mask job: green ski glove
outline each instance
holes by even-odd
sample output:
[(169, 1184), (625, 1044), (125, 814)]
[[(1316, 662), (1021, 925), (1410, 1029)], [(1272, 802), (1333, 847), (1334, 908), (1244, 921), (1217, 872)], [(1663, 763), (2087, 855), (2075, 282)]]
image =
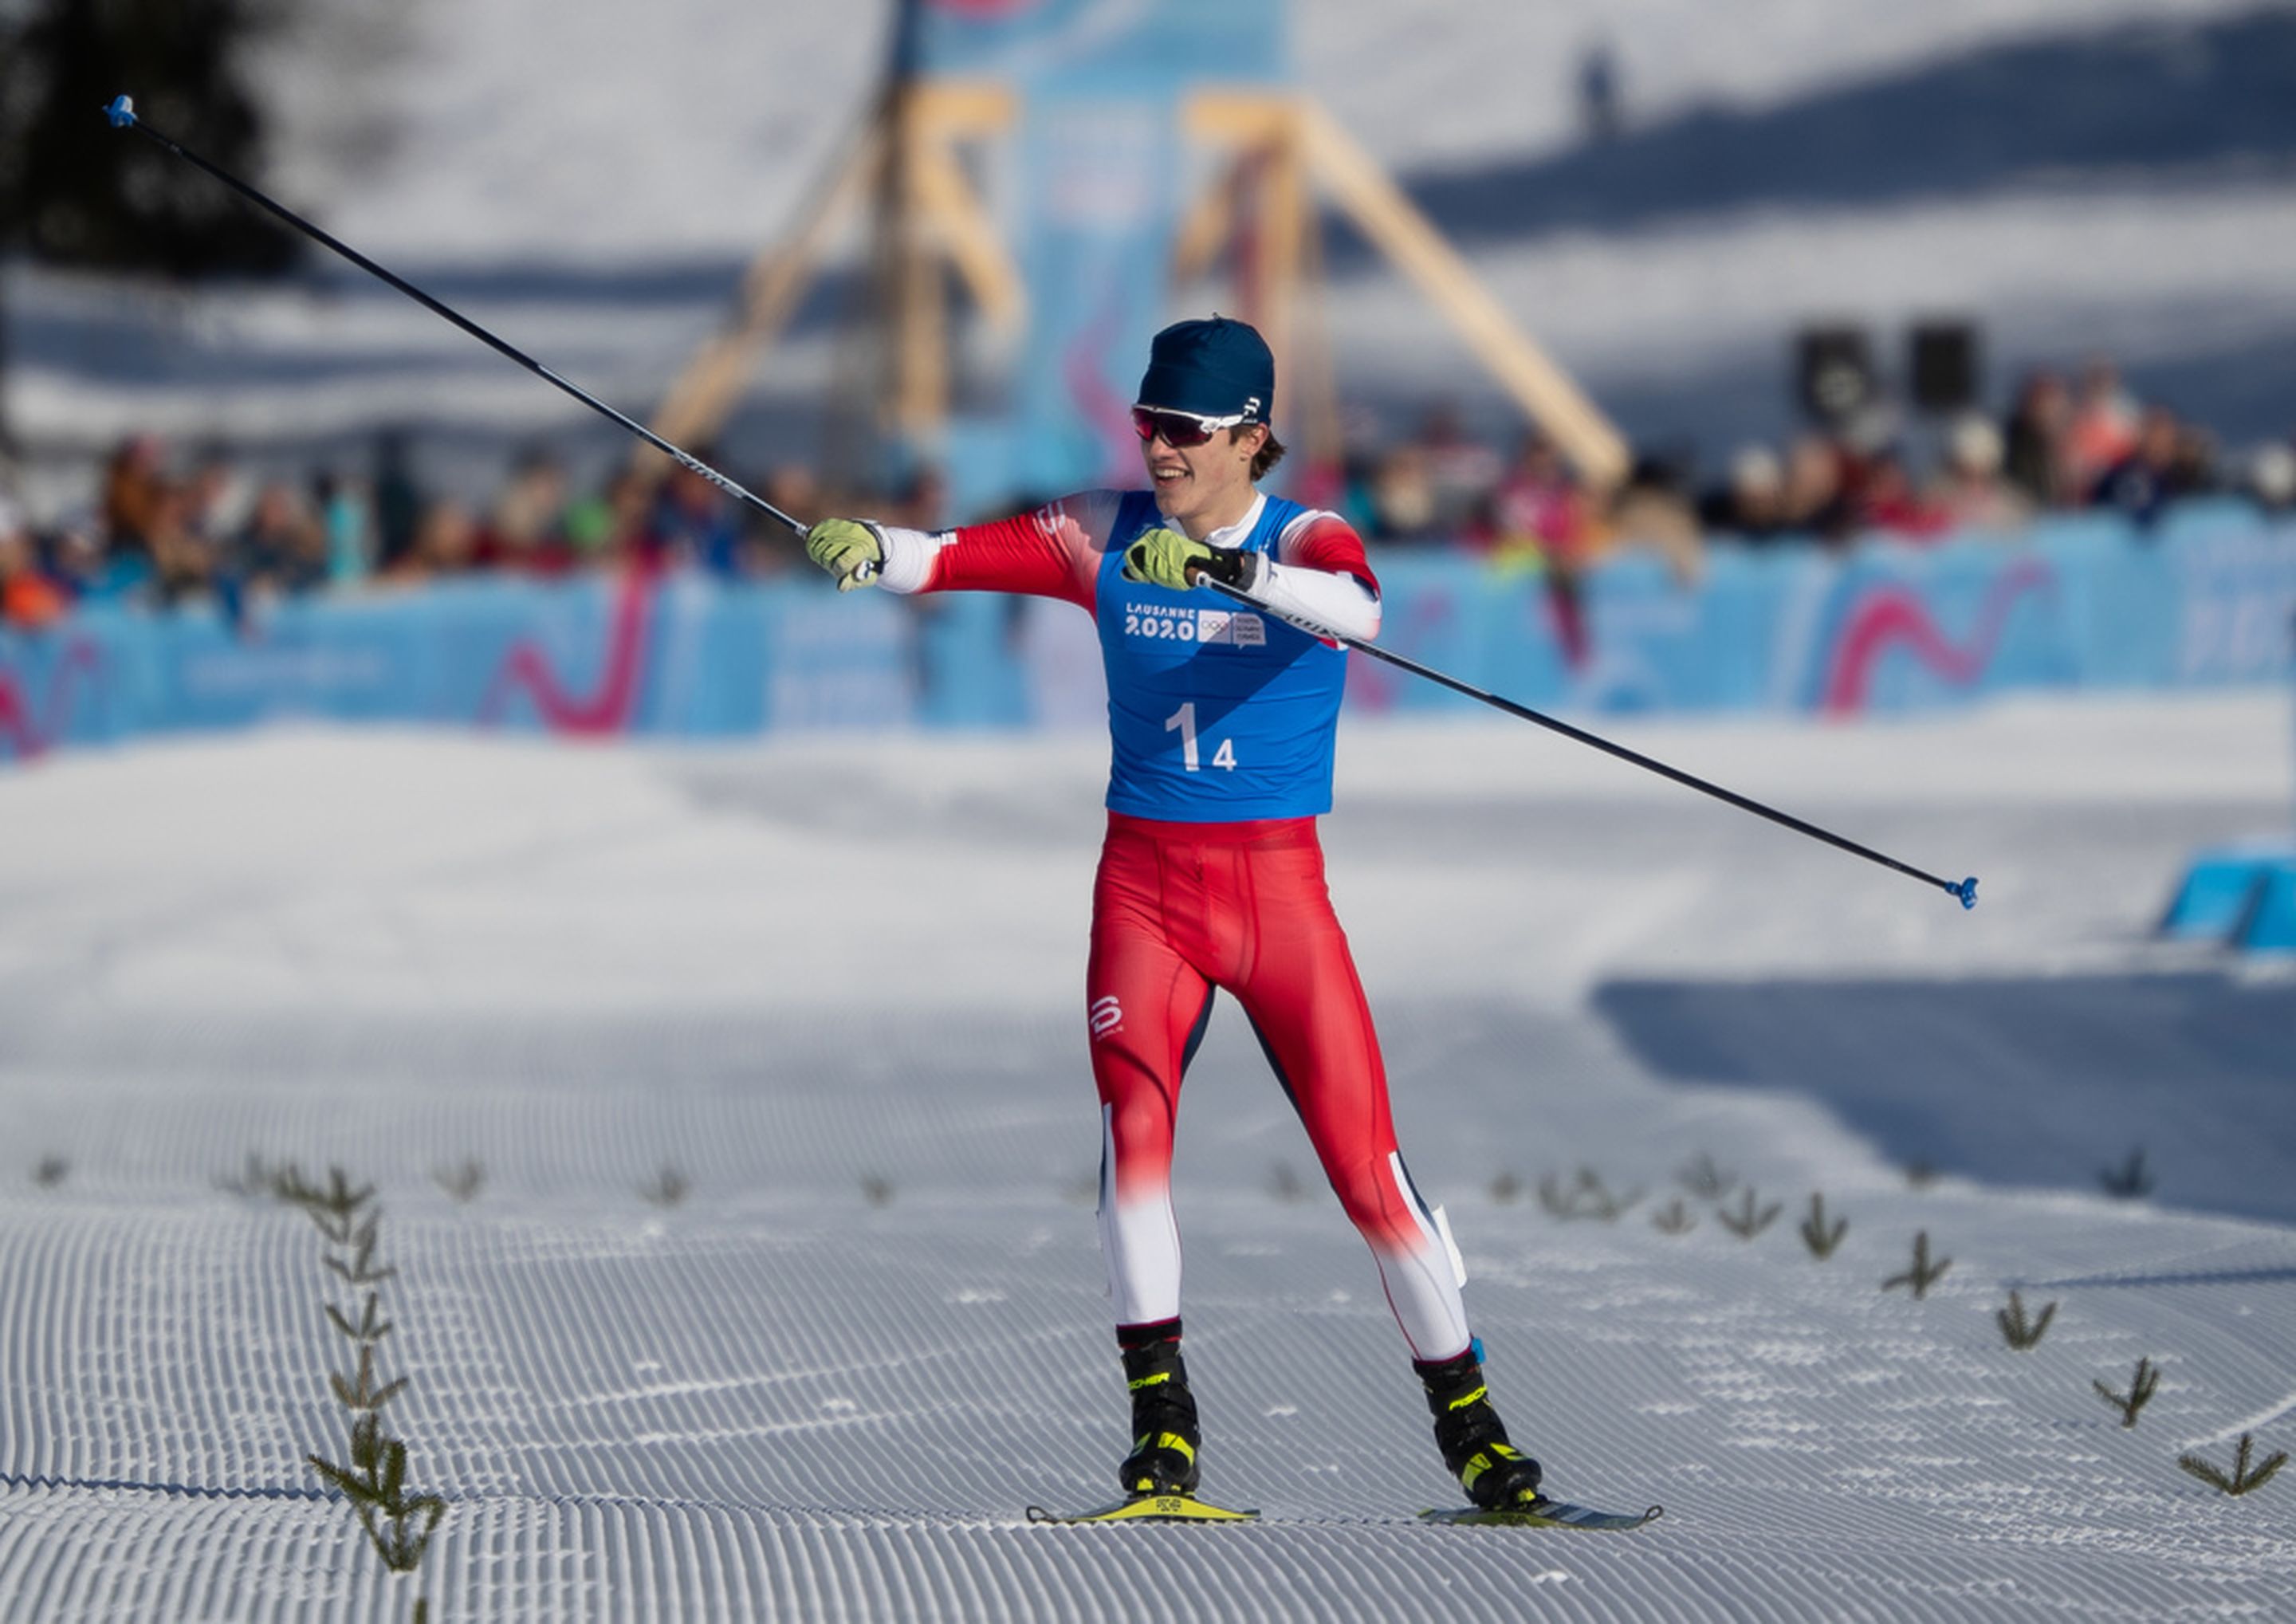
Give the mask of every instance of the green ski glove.
[(881, 532), (873, 523), (834, 517), (816, 524), (808, 532), (806, 547), (808, 559), (836, 578), (840, 592), (874, 584), (885, 557)]
[(1126, 551), (1123, 574), (1127, 578), (1183, 592), (1195, 586), (1191, 572), (1203, 573), (1231, 585), (1246, 585), (1252, 570), (1251, 554), (1220, 549), (1170, 529), (1158, 528), (1144, 531)]

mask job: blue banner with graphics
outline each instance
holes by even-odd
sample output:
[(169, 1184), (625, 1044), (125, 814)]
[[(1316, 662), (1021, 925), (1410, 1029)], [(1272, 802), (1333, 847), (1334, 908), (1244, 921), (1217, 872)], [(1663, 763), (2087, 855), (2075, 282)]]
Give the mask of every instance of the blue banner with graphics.
[[(947, 447), (960, 492), (1016, 489), (1051, 496), (1138, 470), (1128, 415), (1152, 335), (1167, 318), (1168, 283), (1183, 185), (1198, 182), (1181, 131), (1183, 104), (1193, 87), (1203, 82), (1269, 86), (1288, 77), (1281, 4), (1269, 0), (904, 0), (896, 28), (896, 68), (922, 80), (983, 82), (1011, 90), (1020, 112), (1011, 185), (991, 189), (1003, 199), (1000, 224), (1029, 290), (1029, 328), (1010, 392)], [(974, 468), (994, 472), (994, 480), (975, 481)]]
[[(546, 583), (504, 578), (286, 603), (234, 626), (213, 610), (87, 611), (44, 632), (0, 634), (0, 760), (155, 734), (231, 728), (282, 718), (447, 725), (584, 735), (736, 738), (807, 728), (1101, 726), (1105, 717), (1093, 621), (1069, 603), (964, 593), (905, 600), (882, 593), (838, 594), (814, 578), (731, 586), (698, 575), (628, 576)], [(1898, 713), (2031, 690), (2169, 690), (2289, 680), (2296, 603), (2296, 524), (2231, 504), (2186, 506), (2155, 531), (2097, 518), (2045, 523), (2013, 543), (1966, 539), (1934, 547), (1871, 545), (1836, 558), (1806, 547), (1713, 551), (1702, 580), (1685, 586), (1649, 557), (1626, 555), (1593, 572), (1579, 590), (1587, 647), (1575, 663), (1559, 630), (1555, 584), (1446, 553), (1381, 556), (1385, 646), (1525, 704), (1567, 711)], [(1473, 702), (1374, 660), (1349, 665), (1348, 706), (1357, 714), (1471, 708)]]

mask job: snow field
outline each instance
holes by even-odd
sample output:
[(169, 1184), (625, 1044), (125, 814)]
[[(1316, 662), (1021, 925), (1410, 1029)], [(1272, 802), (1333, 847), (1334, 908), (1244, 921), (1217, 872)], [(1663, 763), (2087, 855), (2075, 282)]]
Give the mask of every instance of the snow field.
[[(1230, 1005), (1188, 1080), (1177, 1169), (1191, 1366), (1207, 1419), (1207, 1490), (1268, 1513), (1252, 1529), (1038, 1530), (1021, 1508), (1104, 1498), (1124, 1423), (1089, 1206), (1097, 1136), (1075, 1003), (1102, 749), (1094, 740), (793, 740), (725, 752), (581, 750), (447, 736), (290, 731), (56, 759), (0, 778), (0, 1118), (19, 1166), (0, 1183), (0, 1616), (400, 1620), (418, 1589), (439, 1618), (1923, 1620), (2273, 1618), (2296, 1602), (2295, 1513), (2284, 1484), (2229, 1502), (2176, 1470), (2179, 1450), (2286, 1446), (2296, 1388), (2284, 1111), (2251, 1085), (2292, 1013), (2290, 982), (2144, 939), (2185, 849), (2287, 816), (2285, 699), (2243, 695), (2177, 703), (2030, 704), (1890, 728), (1630, 727), (1627, 742), (1883, 845), (1987, 877), (1979, 911), (1516, 727), (1351, 728), (1329, 839), (1334, 886), (1382, 1027), (1406, 1153), (1458, 1232), (1500, 1404), (1562, 1493), (1669, 1515), (1631, 1537), (1421, 1529), (1411, 1513), (1449, 1498), (1377, 1279)], [(318, 1235), (299, 1215), (217, 1189), (254, 1152), (380, 1182), (395, 1404), (414, 1482), (451, 1506), (414, 1586), (389, 1579), (300, 1456), (340, 1447)], [(2019, 1021), (2125, 1033), (2129, 984), (2261, 999), (2262, 1021), (2210, 1033), (2137, 1005), (2169, 1061), (2086, 1121), (2072, 1076), (1995, 1061)], [(1908, 1185), (1906, 1147), (1964, 1145), (2029, 1090), (2069, 1103), (1936, 1181)], [(1677, 1182), (1704, 1154), (1784, 1210), (1743, 1242)], [(1734, 993), (1857, 1056), (1856, 1078), (1716, 1022)], [(1555, 1220), (1531, 1192), (1584, 1164), (1642, 1201), (1613, 1223)], [(2236, 1178), (2179, 1149), (2178, 1122), (2233, 1118), (2256, 1143)], [(1929, 1002), (1950, 1044), (1867, 1036), (1877, 987)], [(2089, 1390), (2144, 1355), (2165, 1377), (2133, 1432)], [(2062, 1306), (2038, 1349), (2011, 1353), (1990, 1318), (2010, 1289)], [(2155, 1201), (2108, 1202), (2091, 1177), (2139, 1138), (2152, 1152)], [(1920, 1229), (1953, 1265), (1923, 1302), (1882, 1290)], [(1793, 1230), (1815, 1190), (1851, 1228), (1830, 1261), (1812, 1259)], [(2263, 1182), (2279, 1208), (2230, 1218), (2226, 1186)], [(486, 1177), (463, 1205), (431, 1176), (470, 1158)], [(674, 1208), (638, 1193), (666, 1166), (692, 1184)], [(1680, 1195), (1697, 1226), (1669, 1236), (1651, 1216)], [(70, 1163), (53, 1188), (27, 1177), (42, 1153)]]

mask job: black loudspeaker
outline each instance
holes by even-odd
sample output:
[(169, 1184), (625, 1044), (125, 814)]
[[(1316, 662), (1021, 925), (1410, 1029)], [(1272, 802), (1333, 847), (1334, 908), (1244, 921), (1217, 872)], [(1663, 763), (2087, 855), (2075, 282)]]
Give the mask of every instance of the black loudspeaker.
[(1806, 328), (1796, 340), (1796, 376), (1800, 402), (1810, 416), (1820, 422), (1837, 425), (1857, 414), (1876, 398), (1877, 384), (1870, 343), (1864, 329), (1852, 327)]
[(1908, 367), (1913, 401), (1921, 411), (1935, 414), (1959, 413), (1977, 405), (1981, 390), (1980, 344), (1974, 326), (1964, 321), (1941, 321), (1919, 324), (1911, 330), (1908, 340)]

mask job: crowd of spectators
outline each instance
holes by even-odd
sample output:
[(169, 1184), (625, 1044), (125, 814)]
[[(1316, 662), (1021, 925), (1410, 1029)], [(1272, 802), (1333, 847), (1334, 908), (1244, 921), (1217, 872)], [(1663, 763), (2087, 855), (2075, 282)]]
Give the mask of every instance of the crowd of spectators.
[(1596, 501), (1548, 442), (1532, 436), (1508, 460), (1464, 432), (1450, 412), (1432, 413), (1415, 435), (1350, 465), (1336, 501), (1369, 538), (1390, 545), (1436, 543), (1563, 570), (1582, 567), (1619, 545), (1655, 547), (1688, 578), (1711, 537), (1749, 545), (1805, 545), (1838, 547), (1874, 538), (1924, 544), (1950, 534), (2010, 535), (2041, 513), (2103, 509), (2149, 525), (2177, 497), (2230, 490), (2276, 511), (2296, 502), (2296, 449), (2281, 443), (2263, 447), (2237, 472), (2226, 470), (2211, 433), (2161, 406), (2137, 401), (2109, 362), (2094, 361), (2072, 381), (2052, 369), (2030, 373), (2000, 422), (1973, 411), (1933, 427), (1921, 437), (1930, 454), (1917, 459), (1885, 413), (1830, 429), (1812, 428), (1783, 446), (1754, 443), (1738, 447), (1717, 480), (1704, 486), (1660, 459), (1646, 460), (1608, 501)]
[[(1652, 550), (1685, 583), (1698, 578), (1709, 544), (1838, 547), (1874, 540), (1921, 544), (1951, 534), (2007, 535), (2043, 513), (2107, 509), (2146, 525), (2173, 499), (2234, 488), (2273, 510), (2296, 504), (2296, 450), (2267, 446), (2230, 480), (2208, 431), (2129, 393), (2110, 363), (2094, 362), (2071, 381), (2047, 370), (2026, 377), (2001, 422), (1973, 414), (1931, 429), (1919, 458), (1878, 419), (1739, 448), (1709, 487), (1660, 459), (1644, 460), (1619, 490), (1592, 490), (1551, 443), (1535, 434), (1505, 449), (1467, 431), (1454, 411), (1431, 411), (1414, 432), (1297, 478), (1292, 495), (1343, 512), (1379, 550), (1443, 546), (1485, 558), (1495, 568), (1547, 573), (1567, 613), (1578, 576), (1621, 547)], [(174, 456), (156, 438), (135, 436), (116, 448), (86, 505), (39, 528), (0, 489), (0, 624), (20, 628), (53, 623), (81, 602), (214, 603), (236, 619), (264, 601), (327, 589), (388, 590), (486, 570), (548, 578), (604, 566), (684, 567), (729, 578), (770, 576), (800, 562), (799, 541), (685, 469), (622, 466), (594, 488), (578, 488), (559, 458), (541, 448), (518, 455), (490, 498), (480, 504), (421, 488), (405, 436), (386, 434), (362, 472), (261, 478), (221, 449)], [(804, 518), (849, 508), (926, 529), (951, 521), (943, 485), (929, 470), (893, 494), (824, 493), (804, 469), (774, 471), (755, 488), (781, 510)]]

